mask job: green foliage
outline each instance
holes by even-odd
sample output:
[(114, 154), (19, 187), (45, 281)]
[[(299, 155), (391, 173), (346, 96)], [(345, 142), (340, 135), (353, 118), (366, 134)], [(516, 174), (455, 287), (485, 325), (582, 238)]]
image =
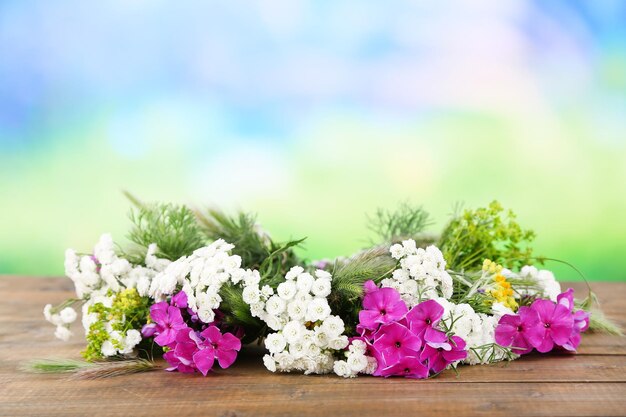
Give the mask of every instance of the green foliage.
[(21, 369), (26, 372), (39, 373), (50, 373), (54, 374), (61, 373), (71, 373), (76, 371), (81, 368), (89, 365), (89, 363), (80, 360), (64, 359), (40, 359), (30, 361), (22, 365)]
[(595, 332), (619, 336), (624, 336), (624, 335), (619, 325), (614, 322), (606, 317), (602, 311), (598, 309), (594, 309), (590, 311), (590, 317), (589, 330)]
[(158, 247), (157, 257), (175, 260), (183, 256), (188, 256), (195, 250), (206, 244), (206, 239), (202, 232), (195, 215), (190, 209), (183, 205), (163, 204), (154, 204), (150, 205), (140, 204), (135, 210), (131, 210), (129, 217), (133, 224), (128, 238), (142, 249), (137, 256), (143, 262), (148, 245), (156, 243)]
[(36, 360), (26, 363), (21, 369), (27, 372), (38, 373), (57, 374), (61, 373), (70, 374), (73, 378), (82, 379), (98, 379), (118, 376), (161, 369), (161, 367), (152, 361), (144, 359), (133, 359), (115, 360), (96, 362), (90, 362), (68, 359), (44, 359), (40, 360)]
[(218, 210), (210, 209), (203, 213), (196, 213), (201, 225), (201, 229), (210, 240), (222, 239), (236, 246), (231, 252), (242, 257), (242, 264), (245, 268), (258, 269), (264, 278), (276, 279), (283, 276), (292, 267), (301, 262), (292, 249), (301, 243), (304, 239), (292, 241), (285, 243), (276, 242), (257, 225), (255, 216), (248, 213), (240, 213), (232, 218)]
[(587, 297), (580, 301), (575, 299), (575, 303), (577, 307), (590, 313), (589, 331), (619, 336), (624, 336), (624, 335), (619, 325), (606, 317), (600, 308), (598, 299), (595, 293), (589, 287), (589, 291)]
[(408, 239), (415, 239), (417, 242), (425, 237), (420, 236), (432, 222), (429, 217), (429, 214), (421, 207), (417, 207), (413, 206), (408, 203), (402, 203), (394, 210), (386, 210), (379, 207), (374, 216), (368, 218), (369, 229), (373, 231), (381, 241), (387, 243), (396, 242)]
[[(303, 239), (281, 243), (273, 241), (269, 235), (259, 228), (253, 215), (246, 213), (240, 213), (233, 217), (229, 216), (218, 210), (210, 209), (203, 213), (196, 213), (203, 232), (208, 239), (213, 240), (222, 239), (236, 246), (231, 252), (242, 257), (242, 267), (259, 270), (261, 277), (260, 286), (269, 285), (274, 288), (284, 280), (284, 276), (289, 269), (301, 262), (292, 249), (302, 243)], [(251, 316), (249, 306), (243, 301), (242, 289), (233, 285), (224, 285), (220, 293), (223, 300), (220, 309), (228, 313), (224, 319), (228, 325), (243, 327), (246, 335), (244, 342), (250, 342), (262, 335), (266, 328), (263, 322), (257, 318)]]
[(530, 245), (535, 236), (534, 232), (530, 230), (525, 230), (517, 223), (515, 214), (510, 210), (506, 212), (498, 202), (494, 201), (487, 207), (474, 210), (466, 210), (460, 215), (456, 215), (445, 228), (438, 245), (442, 251), (450, 269), (457, 270), (479, 270), (484, 259), (489, 259), (510, 269), (518, 268), (529, 263), (532, 257), (532, 249)]
[(385, 278), (389, 277), (398, 264), (389, 254), (388, 248), (380, 246), (359, 253), (347, 260), (335, 262), (333, 270), (332, 290), (328, 300), (332, 311), (343, 319), (349, 334), (353, 332), (358, 320), (358, 312), (361, 308), (361, 299), (363, 295), (363, 285), (365, 281), (372, 280), (378, 284)]
[(110, 339), (110, 334), (107, 330), (107, 325), (110, 324), (113, 330), (118, 331), (121, 335), (125, 335), (126, 331), (133, 329), (140, 329), (148, 320), (151, 301), (148, 297), (141, 297), (135, 288), (130, 288), (121, 291), (113, 295), (113, 301), (111, 307), (107, 307), (101, 303), (96, 303), (89, 307), (88, 312), (93, 313), (97, 315), (97, 319), (90, 327), (86, 337), (88, 344), (86, 349), (82, 353), (83, 357), (88, 361), (92, 361), (104, 359), (101, 352), (102, 346), (105, 341), (110, 340), (116, 348), (121, 348), (118, 341)]
[(244, 331), (243, 343), (250, 343), (262, 335), (266, 328), (265, 324), (259, 319), (251, 315), (250, 308), (243, 300), (242, 294), (243, 290), (239, 287), (232, 284), (226, 284), (221, 289), (220, 294), (222, 298), (222, 302), (220, 306), (220, 311), (228, 313), (223, 317), (224, 325), (234, 327), (242, 327)]
[(513, 353), (511, 348), (502, 346), (495, 343), (489, 343), (487, 344), (471, 348), (470, 348), (477, 357), (480, 363), (489, 364), (499, 362), (503, 360), (503, 359), (509, 361), (514, 360), (519, 356)]

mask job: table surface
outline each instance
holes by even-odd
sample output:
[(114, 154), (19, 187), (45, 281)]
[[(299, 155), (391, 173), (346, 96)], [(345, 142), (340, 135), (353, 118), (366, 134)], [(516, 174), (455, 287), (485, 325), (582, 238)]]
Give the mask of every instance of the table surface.
[[(21, 363), (29, 359), (54, 357), (77, 358), (84, 345), (81, 330), (67, 343), (53, 337), (54, 327), (43, 320), (42, 309), (46, 303), (57, 304), (71, 295), (72, 287), (69, 279), (4, 276), (0, 278), (0, 415), (169, 415), (218, 416), (277, 415), (286, 416), (319, 415), (332, 416), (429, 415), (472, 416), (479, 415), (508, 416), (626, 416), (626, 338), (596, 334), (584, 335), (578, 354), (531, 354), (516, 361), (485, 366), (462, 366), (458, 377), (450, 370), (430, 380), (388, 379), (368, 377), (345, 379), (333, 376), (306, 376), (294, 374), (274, 374), (264, 369), (258, 350), (243, 351), (233, 367), (203, 377), (158, 371), (97, 380), (73, 380), (61, 375), (26, 374), (17, 370)], [(626, 283), (594, 283), (592, 287), (601, 300), (604, 312), (624, 328), (626, 324), (625, 298)], [(579, 295), (584, 294), (585, 284), (572, 283)]]

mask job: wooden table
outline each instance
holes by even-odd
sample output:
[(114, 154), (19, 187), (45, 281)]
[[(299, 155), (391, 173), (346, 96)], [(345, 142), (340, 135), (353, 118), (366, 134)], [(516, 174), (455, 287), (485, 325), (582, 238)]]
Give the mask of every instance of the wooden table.
[[(458, 417), (481, 415), (508, 416), (626, 416), (626, 338), (589, 334), (585, 336), (577, 354), (530, 355), (514, 362), (487, 366), (461, 367), (459, 378), (450, 370), (434, 379), (419, 381), (396, 378), (386, 379), (367, 377), (346, 380), (332, 376), (310, 376), (270, 373), (264, 369), (258, 351), (244, 352), (233, 366), (205, 377), (158, 371), (100, 380), (70, 380), (63, 376), (27, 374), (17, 370), (20, 362), (34, 358), (59, 357), (78, 358), (83, 345), (81, 330), (67, 343), (54, 339), (53, 326), (44, 321), (41, 310), (46, 303), (57, 303), (70, 296), (72, 289), (68, 279), (12, 277), (6, 276), (0, 278), (0, 415), (118, 415), (122, 416), (157, 415), (222, 416), (275, 415), (372, 416), (395, 415), (411, 416), (442, 415)], [(626, 328), (626, 283), (597, 283), (592, 286), (603, 303), (605, 313)], [(584, 284), (571, 284), (582, 296)]]

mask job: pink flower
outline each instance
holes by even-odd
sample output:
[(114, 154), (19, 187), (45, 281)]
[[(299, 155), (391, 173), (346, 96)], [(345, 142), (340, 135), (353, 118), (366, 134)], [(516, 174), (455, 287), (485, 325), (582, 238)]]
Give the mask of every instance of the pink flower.
[(181, 309), (186, 309), (188, 306), (188, 299), (187, 294), (183, 291), (179, 291), (178, 293), (171, 298), (170, 304)]
[(150, 316), (155, 325), (153, 334), (157, 334), (154, 340), (158, 345), (163, 346), (169, 345), (175, 341), (178, 331), (187, 328), (179, 309), (164, 302), (160, 302), (150, 306)]
[(378, 288), (373, 281), (367, 281), (364, 286), (363, 310), (359, 312), (359, 322), (357, 332), (368, 347), (366, 354), (375, 358), (378, 364), (373, 376), (405, 376), (411, 378), (427, 378), (431, 370), (439, 372), (452, 363), (466, 358), (465, 341), (457, 336), (450, 337), (436, 328), (444, 312), (443, 306), (433, 300), (422, 302), (409, 311), (397, 290), (390, 288)]
[(380, 355), (384, 363), (382, 366), (383, 368), (399, 361), (404, 357), (409, 356), (417, 356), (422, 345), (421, 339), (415, 335), (406, 327), (396, 322), (392, 322), (381, 326), (375, 336), (375, 340), (373, 346)]
[(380, 373), (380, 375), (385, 377), (394, 376), (403, 376), (409, 378), (415, 378), (420, 379), (427, 378), (429, 374), (428, 368), (415, 356), (407, 356), (402, 358), (394, 364), (383, 369)]
[(529, 342), (540, 352), (550, 352), (554, 347), (554, 345), (563, 346), (569, 342), (573, 334), (574, 328), (574, 319), (570, 309), (563, 304), (556, 304), (548, 300), (539, 299), (533, 302), (531, 308), (537, 312), (539, 318), (539, 322), (532, 334), (527, 335)]
[(204, 340), (202, 344), (203, 348), (200, 350), (213, 349), (215, 358), (217, 359), (220, 366), (225, 369), (232, 365), (236, 358), (238, 352), (241, 348), (241, 341), (231, 333), (226, 333), (222, 334), (218, 328), (214, 326), (211, 326), (201, 332), (200, 335)]
[(567, 288), (569, 289), (562, 293), (557, 296), (557, 304), (563, 305), (565, 307), (571, 312), (574, 308), (574, 295), (573, 297), (574, 290), (571, 288)]
[(172, 367), (167, 370), (178, 370), (183, 372), (187, 372), (189, 368), (196, 369), (206, 376), (212, 369), (216, 358), (221, 368), (225, 369), (232, 365), (236, 358), (237, 354), (241, 347), (241, 341), (233, 335), (229, 333), (222, 334), (216, 326), (211, 326), (199, 333), (191, 329), (185, 330), (181, 330), (176, 337), (176, 344), (173, 350), (168, 352), (164, 357)]
[(429, 300), (422, 302), (412, 308), (406, 315), (406, 319), (409, 327), (412, 332), (419, 336), (423, 336), (425, 332), (435, 328), (439, 322), (444, 313), (444, 310), (442, 306), (434, 300)]
[(426, 362), (429, 369), (435, 373), (438, 373), (444, 370), (450, 364), (464, 359), (467, 357), (466, 344), (464, 340), (456, 335), (449, 338), (442, 332), (438, 332), (440, 333), (434, 342), (427, 341), (420, 356), (420, 360)]
[(568, 290), (562, 293), (557, 296), (557, 303), (569, 309), (572, 314), (572, 316), (574, 323), (571, 335), (568, 341), (561, 346), (565, 349), (571, 351), (576, 351), (577, 348), (581, 340), (581, 333), (587, 330), (589, 326), (589, 313), (582, 310), (574, 311), (573, 289), (569, 288)]
[(173, 350), (170, 350), (163, 355), (163, 357), (171, 366), (165, 369), (168, 371), (177, 371), (183, 373), (194, 373), (196, 369), (192, 366), (183, 364), (179, 358)]
[(407, 306), (402, 300), (399, 293), (394, 288), (377, 288), (373, 281), (369, 280), (364, 284), (365, 290), (365, 295), (363, 299), (363, 309), (359, 313), (359, 319), (361, 328), (368, 329), (376, 329), (378, 325), (401, 319), (407, 312)]
[(512, 315), (508, 314), (501, 317), (495, 330), (495, 339), (498, 344), (502, 346), (511, 347), (513, 352), (520, 355), (528, 353), (534, 348), (529, 339), (531, 335), (537, 336), (539, 320), (539, 317), (536, 311), (528, 307), (522, 306), (517, 315)]

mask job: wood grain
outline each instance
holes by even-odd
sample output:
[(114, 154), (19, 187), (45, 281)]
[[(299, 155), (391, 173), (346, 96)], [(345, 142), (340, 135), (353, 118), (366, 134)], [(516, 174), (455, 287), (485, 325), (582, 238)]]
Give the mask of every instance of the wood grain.
[[(215, 373), (206, 378), (160, 371), (95, 381), (79, 381), (56, 375), (35, 375), (18, 372), (18, 365), (25, 360), (52, 356), (78, 358), (83, 345), (80, 334), (67, 343), (54, 339), (52, 326), (43, 320), (42, 309), (45, 303), (56, 303), (68, 297), (72, 289), (70, 280), (53, 278), (0, 277), (0, 386), (0, 415), (93, 415), (270, 416), (357, 415), (361, 417), (386, 415), (523, 416), (626, 416), (626, 339), (617, 337), (593, 334), (585, 335), (578, 354), (531, 355), (510, 363), (487, 366), (462, 367), (460, 377), (449, 371), (432, 380), (416, 381), (395, 378), (385, 379), (366, 377), (348, 380), (330, 376), (310, 376), (270, 373), (263, 368), (260, 357), (264, 352), (254, 346), (246, 347), (233, 367)], [(625, 298), (626, 283), (595, 283), (594, 287), (608, 316), (626, 326)], [(585, 287), (576, 282), (573, 286), (580, 295)]]

